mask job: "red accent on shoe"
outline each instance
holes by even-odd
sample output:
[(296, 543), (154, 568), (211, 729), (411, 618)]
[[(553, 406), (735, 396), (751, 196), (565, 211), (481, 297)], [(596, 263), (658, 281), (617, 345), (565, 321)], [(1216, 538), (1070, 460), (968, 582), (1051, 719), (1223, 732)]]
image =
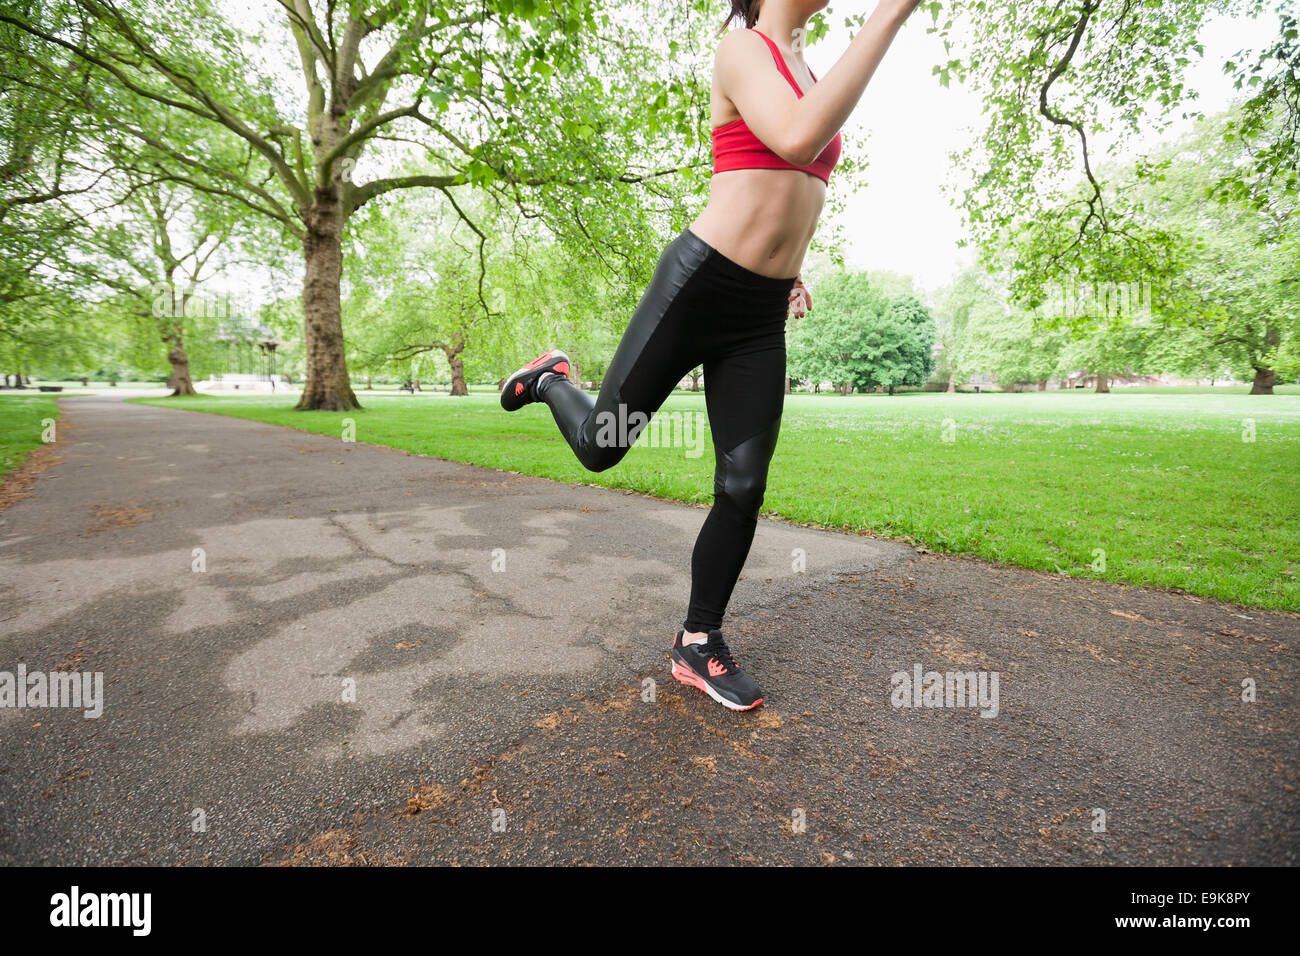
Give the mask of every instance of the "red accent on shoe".
[(561, 362), (554, 366), (553, 371), (563, 375), (567, 378), (569, 373), (569, 366), (567, 362)]
[(515, 387), (515, 395), (518, 396), (523, 394), (524, 390), (524, 386), (522, 382), (518, 382)]
[(714, 658), (710, 658), (707, 665), (707, 669), (711, 677), (717, 677), (726, 673), (726, 669)]
[(704, 691), (705, 687), (703, 679), (691, 669), (681, 662), (673, 660), (672, 675), (678, 680)]
[(538, 367), (546, 361), (549, 360), (556, 350), (552, 349), (544, 353), (532, 362), (525, 366), (525, 369), (532, 369)]

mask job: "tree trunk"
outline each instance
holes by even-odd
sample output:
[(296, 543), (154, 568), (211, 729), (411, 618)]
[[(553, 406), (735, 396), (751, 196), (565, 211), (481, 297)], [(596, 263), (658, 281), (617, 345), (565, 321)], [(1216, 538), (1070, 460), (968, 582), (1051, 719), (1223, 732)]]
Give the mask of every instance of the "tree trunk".
[(950, 373), (946, 391), (951, 394), (956, 392), (955, 382), (956, 378), (955, 370)]
[(691, 388), (692, 392), (699, 392), (699, 381), (703, 369), (697, 368), (691, 371), (692, 386)]
[(348, 376), (341, 319), (341, 293), (342, 253), (341, 246), (342, 214), (337, 185), (326, 189), (316, 189), (314, 206), (305, 214), (306, 234), (304, 240), (305, 270), (303, 299), (306, 358), (306, 378), (297, 410), (347, 411), (360, 408)]
[(1268, 368), (1260, 368), (1256, 367), (1250, 395), (1273, 395), (1276, 375), (1275, 370)]
[(1110, 393), (1109, 382), (1109, 375), (1099, 372), (1096, 375), (1096, 385), (1095, 389), (1096, 393)]
[(582, 388), (581, 363), (577, 360), (571, 359), (570, 362), (572, 380), (578, 388)]
[(784, 393), (788, 395), (791, 394), (791, 378), (787, 376), (785, 379), (785, 384)]
[(466, 397), (469, 393), (464, 377), (463, 361), (461, 357), (462, 347), (444, 349), (451, 372), (451, 385), (450, 392), (451, 396)]
[(168, 360), (172, 367), (171, 375), (168, 382), (168, 387), (172, 389), (172, 396), (184, 396), (197, 394), (192, 381), (187, 354), (179, 341), (174, 341), (168, 353)]
[[(1250, 394), (1274, 394), (1274, 388), (1276, 376), (1275, 369), (1254, 366), (1255, 374)], [(1274, 350), (1279, 346), (1281, 339), (1281, 330), (1271, 323), (1266, 325), (1263, 343), (1266, 348)]]
[(184, 396), (197, 394), (192, 381), (187, 353), (184, 347), (182, 319), (178, 317), (174, 321), (170, 334), (164, 338), (164, 343), (169, 346), (168, 359), (171, 366), (171, 374), (167, 386), (172, 389), (172, 396)]
[(1047, 389), (1048, 379), (1039, 379), (1037, 385), (1037, 391), (1046, 391)]

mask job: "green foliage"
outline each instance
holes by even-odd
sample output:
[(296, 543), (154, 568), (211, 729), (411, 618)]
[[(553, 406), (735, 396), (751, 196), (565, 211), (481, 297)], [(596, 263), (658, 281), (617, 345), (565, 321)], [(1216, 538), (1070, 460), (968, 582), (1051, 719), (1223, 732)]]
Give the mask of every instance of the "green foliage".
[(1062, 332), (1036, 327), (1032, 316), (1026, 311), (1004, 308), (974, 310), (965, 331), (964, 348), (961, 354), (961, 366), (971, 374), (978, 372), (991, 374), (1001, 387), (1009, 390), (1022, 385), (1056, 377), (1062, 369), (1062, 350), (1066, 336)]
[(982, 348), (984, 323), (1003, 316), (1006, 311), (1002, 294), (993, 288), (992, 279), (984, 270), (971, 266), (961, 271), (947, 287), (941, 290), (936, 297), (936, 336), (940, 351), (935, 365), (938, 376), (954, 385), (988, 371), (985, 365), (987, 354)]
[(1167, 171), (1159, 177), (1144, 177), (1135, 191), (1147, 215), (1181, 238), (1175, 279), (1160, 290), (1153, 303), (1156, 319), (1166, 328), (1177, 326), (1192, 329), (1241, 377), (1249, 380), (1257, 371), (1273, 369), (1294, 377), (1293, 356), (1300, 338), (1300, 200), (1281, 179), (1259, 180), (1249, 196), (1223, 193), (1221, 184), (1247, 164), (1251, 143), (1224, 134), (1241, 126), (1238, 110), (1202, 120), (1192, 132), (1155, 155), (1154, 161)]
[[(945, 86), (952, 77), (973, 85), (982, 97), (986, 122), (981, 134), (959, 157), (966, 181), (962, 203), (973, 240), (990, 266), (1009, 269), (1011, 297), (1029, 309), (1042, 304), (1048, 284), (1061, 281), (1098, 282), (1169, 282), (1176, 268), (1178, 237), (1142, 215), (1131, 194), (1130, 182), (1101, 172), (1101, 159), (1165, 128), (1176, 106), (1185, 106), (1190, 92), (1184, 84), (1188, 66), (1203, 53), (1197, 36), (1214, 15), (1259, 16), (1275, 6), (1260, 0), (1162, 0), (1137, 4), (1126, 0), (1083, 0), (1065, 4), (1025, 3), (1014, 0), (975, 0), (935, 10), (932, 30), (943, 38), (951, 59), (933, 68)], [(1287, 111), (1287, 121), (1267, 128), (1276, 133), (1260, 157), (1271, 168), (1285, 167), (1284, 158), (1294, 155), (1296, 112), (1293, 59), (1270, 82), (1244, 81), (1260, 89), (1251, 118)], [(1283, 17), (1283, 38), (1269, 57), (1282, 60), (1295, 47), (1294, 18)], [(1262, 130), (1264, 123), (1251, 121), (1245, 127)]]
[(528, 224), (515, 212), (484, 197), (463, 207), (496, 238), (480, 251), (478, 238), (458, 215), (435, 197), (412, 194), (390, 198), (372, 209), (352, 247), (346, 270), (349, 292), (345, 303), (351, 364), (361, 371), (421, 379), (449, 380), (448, 360), (459, 357), (467, 382), (496, 382), (546, 347), (562, 343), (585, 377), (603, 367), (631, 313), (633, 286), (612, 281), (591, 249), (570, 249), (544, 230)]
[(923, 385), (933, 369), (934, 319), (915, 296), (904, 295), (891, 299), (882, 293), (865, 274), (838, 273), (818, 283), (813, 309), (795, 324), (789, 336), (789, 369), (793, 377), (809, 379), (814, 384), (824, 381), (864, 390), (882, 387), (892, 392), (898, 387)]
[(1247, 67), (1230, 60), (1223, 69), (1233, 76), (1236, 87), (1251, 94), (1243, 101), (1240, 116), (1230, 119), (1224, 131), (1225, 141), (1237, 140), (1251, 145), (1250, 160), (1223, 171), (1211, 191), (1218, 198), (1254, 203), (1257, 207), (1264, 205), (1269, 190), (1281, 193), (1293, 200), (1300, 196), (1300, 17), (1294, 5), (1281, 4), (1277, 12), (1280, 23), (1279, 35), (1273, 44), (1256, 55)]

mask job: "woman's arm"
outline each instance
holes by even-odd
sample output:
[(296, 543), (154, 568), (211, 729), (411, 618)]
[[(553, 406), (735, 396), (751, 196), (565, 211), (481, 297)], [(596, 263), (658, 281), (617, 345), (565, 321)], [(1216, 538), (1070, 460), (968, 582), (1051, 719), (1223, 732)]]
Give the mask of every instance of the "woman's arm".
[(771, 54), (761, 38), (745, 30), (733, 30), (720, 41), (715, 62), (715, 72), (724, 95), (729, 98), (755, 135), (780, 157), (795, 165), (808, 165), (821, 153), (848, 119), (901, 26), (921, 0), (882, 0), (833, 67), (800, 100), (773, 64)]

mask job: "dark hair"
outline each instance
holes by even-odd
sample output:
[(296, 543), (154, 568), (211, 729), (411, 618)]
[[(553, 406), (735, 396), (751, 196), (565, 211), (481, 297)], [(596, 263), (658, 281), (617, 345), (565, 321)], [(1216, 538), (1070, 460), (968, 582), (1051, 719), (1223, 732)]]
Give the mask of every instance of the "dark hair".
[(718, 31), (719, 36), (726, 31), (733, 20), (742, 19), (747, 29), (753, 27), (757, 19), (762, 0), (730, 0), (731, 10), (722, 23)]

